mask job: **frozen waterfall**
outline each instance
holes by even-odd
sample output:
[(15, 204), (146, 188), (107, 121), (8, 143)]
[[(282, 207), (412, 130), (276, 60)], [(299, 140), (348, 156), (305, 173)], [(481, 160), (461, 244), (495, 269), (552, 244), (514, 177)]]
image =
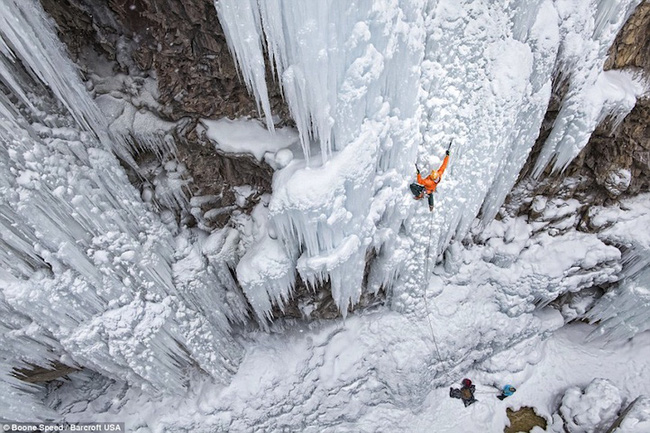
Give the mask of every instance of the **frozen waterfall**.
[[(430, 287), (427, 274), (446, 253), (449, 270), (462, 260), (459, 245), (477, 223), (491, 225), (535, 143), (555, 84), (567, 87), (555, 125), (537, 160), (535, 175), (540, 176), (549, 165), (559, 172), (581, 151), (597, 124), (605, 118), (623, 119), (643, 90), (637, 78), (625, 72), (602, 70), (608, 47), (639, 0), (528, 0), (520, 2), (436, 0), (304, 0), (215, 0), (214, 4), (244, 82), (255, 96), (269, 131), (274, 128), (266, 82), (278, 79), (298, 130), (302, 154), (279, 167), (273, 175), (273, 190), (251, 213), (251, 235), (230, 226), (209, 233), (168, 223), (146, 204), (129, 181), (121, 162), (134, 167), (134, 140), (159, 156), (173, 151), (174, 144), (143, 128), (129, 138), (110, 126), (102, 109), (120, 111), (119, 122), (132, 124), (146, 115), (109, 95), (94, 100), (37, 0), (2, 0), (0, 12), (0, 403), (9, 405), (8, 388), (29, 399), (30, 388), (11, 377), (13, 368), (59, 364), (82, 367), (154, 393), (185, 391), (189, 370), (226, 383), (242, 362), (242, 343), (233, 334), (233, 323), (248, 323), (249, 304), (262, 326), (268, 326), (274, 305), (282, 307), (292, 297), (297, 278), (310, 288), (326, 286), (344, 317), (364, 295), (387, 291), (394, 311), (422, 313), (421, 294)], [(524, 262), (515, 276), (506, 275), (487, 288), (508, 300), (483, 306), (484, 317), (515, 318), (519, 328), (467, 362), (481, 359), (538, 331), (532, 298), (547, 301), (564, 291), (615, 281), (620, 251), (591, 237), (588, 245), (602, 249), (593, 260), (574, 259), (592, 274), (578, 274), (564, 286), (559, 284), (573, 268), (554, 267), (558, 273), (535, 280)], [(468, 274), (514, 263), (516, 255), (533, 262), (551, 242), (546, 235), (524, 254), (530, 232), (517, 220), (494, 223), (486, 255), (502, 248), (485, 262), (476, 251), (464, 257), (479, 262), (449, 283), (460, 292), (467, 291)], [(409, 365), (427, 372), (408, 376), (413, 389), (403, 390), (399, 374), (385, 380), (403, 405), (422, 399), (427, 391), (420, 380), (438, 377), (427, 347), (409, 350), (420, 341), (415, 333), (403, 350), (418, 361)], [(416, 163), (424, 170), (438, 168), (451, 141), (451, 163), (436, 193), (434, 213), (408, 195), (408, 185)], [(628, 295), (610, 299), (593, 316), (619, 328), (611, 312), (627, 308), (632, 328), (646, 318), (631, 307)], [(648, 279), (642, 271), (620, 289), (647, 302), (647, 293), (637, 287)], [(611, 264), (604, 272), (590, 269), (590, 262)], [(34, 413), (24, 406), (15, 416), (26, 419)], [(390, 344), (394, 335), (381, 336), (375, 345)], [(583, 240), (569, 236), (564, 247), (568, 249)], [(482, 340), (465, 341), (467, 353)], [(390, 311), (406, 323), (411, 319)], [(390, 372), (390, 360), (380, 367)]]
[[(536, 164), (537, 176), (553, 160), (555, 170), (563, 169), (580, 151), (599, 122), (610, 115), (620, 119), (631, 110), (642, 88), (630, 75), (601, 72), (609, 45), (639, 1), (528, 1), (517, 5), (484, 1), (467, 2), (414, 0), (402, 1), (305, 1), (298, 6), (291, 1), (219, 0), (214, 2), (234, 55), (248, 85), (263, 107), (268, 106), (266, 79), (279, 79), (300, 134), (305, 158), (275, 173), (269, 223), (279, 234), (278, 239), (264, 239), (265, 246), (249, 251), (243, 260), (270, 266), (238, 267), (238, 276), (260, 319), (268, 313), (271, 300), (284, 300), (290, 295), (296, 267), (301, 278), (309, 284), (329, 282), (337, 305), (344, 314), (366, 292), (392, 287), (396, 309), (423, 283), (422, 256), (430, 249), (434, 261), (452, 241), (464, 238), (479, 212), (484, 223), (492, 220), (512, 187), (536, 139), (551, 96), (554, 77), (569, 86), (559, 116)], [(437, 204), (429, 241), (430, 220), (424, 208), (416, 207), (405, 192), (415, 162), (426, 169), (438, 168), (448, 141), (453, 140), (450, 169), (436, 195)], [(374, 255), (366, 286), (362, 288), (366, 257)], [(265, 77), (264, 52), (268, 54), (275, 77)]]

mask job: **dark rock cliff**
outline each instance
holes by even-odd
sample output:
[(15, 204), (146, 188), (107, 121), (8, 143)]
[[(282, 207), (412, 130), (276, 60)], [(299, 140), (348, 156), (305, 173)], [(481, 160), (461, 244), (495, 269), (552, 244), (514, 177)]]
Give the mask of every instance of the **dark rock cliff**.
[[(564, 89), (560, 86), (556, 86), (537, 141), (520, 175), (519, 181), (507, 199), (502, 212), (511, 215), (524, 215), (529, 222), (544, 222), (544, 212), (538, 204), (573, 199), (578, 201), (577, 218), (569, 217), (575, 222), (565, 226), (564, 230), (578, 230), (586, 232), (598, 232), (602, 227), (593, 225), (590, 219), (594, 206), (613, 206), (621, 199), (650, 191), (650, 94), (639, 98), (635, 106), (619, 125), (613, 126), (611, 119), (607, 119), (595, 130), (586, 146), (562, 174), (552, 175), (549, 168), (538, 181), (529, 176), (540, 150), (551, 129), (558, 112)], [(646, 78), (650, 77), (650, 2), (643, 2), (638, 6), (621, 31), (609, 51), (609, 56), (605, 64), (605, 69), (628, 69)], [(603, 286), (594, 286), (577, 293), (567, 293), (552, 303), (559, 309), (564, 305), (570, 305), (576, 297), (588, 299), (591, 305), (610, 288), (610, 284)], [(629, 183), (612, 182), (622, 170), (630, 173)], [(625, 255), (627, 246), (615, 244)]]
[[(130, 72), (135, 66), (139, 71), (154, 74), (158, 80), (159, 102), (166, 108), (165, 113), (170, 119), (178, 119), (185, 116), (196, 116), (206, 118), (252, 116), (258, 116), (255, 101), (239, 78), (237, 70), (228, 49), (212, 0), (108, 0), (40, 0), (43, 6), (56, 22), (61, 37), (68, 47), (71, 54), (85, 71), (93, 66), (84, 63), (82, 53), (90, 47), (115, 61), (122, 72)], [(288, 111), (282, 100), (278, 86), (270, 82), (269, 89), (273, 112), (286, 119)]]

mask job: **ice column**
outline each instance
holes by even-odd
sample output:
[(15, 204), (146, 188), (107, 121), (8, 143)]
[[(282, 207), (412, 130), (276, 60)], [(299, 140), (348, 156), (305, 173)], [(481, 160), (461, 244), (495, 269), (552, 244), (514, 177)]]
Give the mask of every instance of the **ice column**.
[(641, 0), (630, 0), (616, 1), (606, 0), (577, 2), (565, 0), (556, 1), (560, 22), (561, 43), (559, 49), (557, 75), (561, 83), (566, 83), (567, 91), (561, 103), (561, 107), (549, 136), (545, 142), (534, 169), (533, 176), (539, 176), (550, 163), (554, 172), (563, 171), (585, 146), (596, 127), (608, 116), (612, 116), (619, 121), (635, 106), (635, 97), (617, 96), (625, 92), (625, 88), (612, 91), (611, 86), (616, 86), (602, 70), (608, 51), (621, 28)]
[[(406, 174), (414, 159), (419, 133), (416, 120), (419, 115), (418, 80), (424, 45), (423, 18), (425, 1), (363, 1), (352, 3), (340, 0), (295, 2), (282, 0), (258, 1), (219, 0), (215, 5), (241, 70), (262, 70), (258, 59), (262, 45), (252, 41), (238, 40), (238, 34), (257, 35), (262, 38), (299, 131), (305, 159), (294, 161), (274, 175), (274, 193), (269, 204), (269, 223), (277, 235), (277, 239), (264, 239), (243, 257), (238, 268), (238, 277), (260, 318), (266, 318), (273, 301), (281, 303), (289, 297), (296, 268), (301, 279), (309, 286), (329, 283), (335, 301), (344, 315), (361, 296), (367, 253), (376, 256), (375, 267), (370, 269), (367, 290), (375, 291), (390, 283), (399, 269), (400, 261), (394, 259), (392, 248), (398, 240), (400, 224), (407, 214)], [(256, 73), (254, 79), (263, 79), (264, 75)], [(242, 12), (238, 15), (230, 13), (236, 9)], [(255, 94), (263, 100), (269, 96)]]
[[(64, 52), (37, 1), (8, 1), (0, 3), (0, 81), (17, 99), (0, 92), (0, 292), (0, 327), (5, 332), (0, 350), (0, 362), (16, 367), (28, 362), (43, 366), (50, 360), (82, 366), (153, 391), (182, 391), (188, 366), (197, 366), (221, 382), (227, 380), (240, 359), (241, 349), (230, 334), (230, 321), (243, 320), (246, 314), (231, 276), (209, 261), (220, 253), (218, 242), (209, 251), (190, 245), (179, 251), (177, 242), (191, 242), (189, 233), (176, 238), (143, 203), (113, 153), (124, 148), (110, 143), (104, 120)], [(43, 86), (48, 86), (56, 99), (52, 100)]]

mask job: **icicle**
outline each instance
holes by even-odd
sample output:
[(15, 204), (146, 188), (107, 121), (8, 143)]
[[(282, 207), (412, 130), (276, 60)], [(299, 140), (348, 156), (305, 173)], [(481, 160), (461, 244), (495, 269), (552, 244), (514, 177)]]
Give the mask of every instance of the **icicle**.
[[(17, 3), (12, 0), (1, 4), (3, 55), (0, 78), (19, 98), (17, 104), (0, 92), (0, 240), (1, 250), (0, 309), (0, 327), (18, 335), (30, 322), (35, 343), (19, 338), (4, 338), (0, 358), (15, 367), (29, 361), (40, 366), (63, 357), (98, 372), (156, 392), (179, 392), (186, 386), (186, 368), (196, 363), (218, 381), (225, 381), (234, 372), (241, 356), (241, 346), (231, 337), (229, 320), (242, 321), (247, 316), (231, 276), (221, 269), (216, 277), (203, 253), (188, 251), (175, 257), (176, 241), (155, 214), (148, 211), (110, 148), (124, 149), (124, 144), (100, 143), (96, 136), (109, 140), (104, 119), (71, 65), (37, 3), (30, 1)], [(130, 125), (137, 124), (143, 135), (139, 143), (153, 150), (173, 154), (175, 149), (165, 130), (156, 135), (160, 122), (153, 122), (145, 115), (131, 112)], [(40, 83), (23, 72), (23, 67), (50, 87), (71, 114), (60, 113), (61, 106), (39, 90)], [(29, 354), (19, 349), (20, 344), (29, 348)], [(79, 126), (62, 128), (56, 125), (74, 125), (76, 120)]]
[(587, 314), (587, 318), (592, 322), (599, 322), (598, 329), (590, 335), (590, 339), (595, 339), (603, 335), (608, 341), (617, 341), (630, 338), (637, 334), (650, 329), (650, 266), (646, 268), (635, 276), (624, 280), (618, 287), (605, 294)]
[(267, 88), (265, 70), (265, 63), (259, 31), (259, 15), (253, 0), (232, 1), (215, 0), (214, 4), (218, 14), (231, 51), (239, 67), (239, 71), (243, 74), (244, 81), (248, 89), (255, 97), (258, 107), (258, 111), (262, 111), (265, 117), (267, 128), (273, 132), (274, 127)]
[[(32, 385), (19, 380), (11, 375), (11, 365), (7, 364), (1, 357), (0, 360), (0, 417), (5, 421), (25, 422), (46, 421), (53, 421), (58, 419), (59, 415), (53, 410), (45, 406), (35, 395), (40, 390), (36, 385)], [(8, 427), (10, 424), (3, 424)]]
[(135, 165), (131, 157), (125, 150), (125, 143), (115, 143), (113, 137), (108, 136), (106, 119), (88, 93), (80, 78), (77, 70), (66, 54), (63, 44), (59, 41), (53, 25), (38, 2), (34, 0), (8, 0), (0, 3), (0, 37), (3, 59), (0, 63), (0, 75), (30, 108), (34, 109), (21, 89), (22, 84), (18, 84), (7, 68), (7, 63), (19, 59), (28, 71), (49, 87), (81, 127), (95, 134), (106, 148), (111, 149), (124, 160)]

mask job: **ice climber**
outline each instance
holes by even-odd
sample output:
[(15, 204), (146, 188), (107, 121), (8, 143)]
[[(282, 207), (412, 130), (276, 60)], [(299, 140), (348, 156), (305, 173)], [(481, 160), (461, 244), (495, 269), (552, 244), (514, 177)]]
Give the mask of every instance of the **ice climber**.
[(516, 391), (515, 387), (511, 385), (506, 385), (501, 391), (501, 395), (497, 396), (498, 399), (503, 400), (508, 397), (514, 394)]
[(446, 153), (446, 155), (441, 165), (438, 170), (432, 170), (430, 174), (426, 178), (422, 178), (419, 169), (416, 164), (417, 182), (410, 185), (410, 189), (416, 200), (420, 200), (426, 195), (427, 195), (430, 212), (432, 212), (434, 205), (433, 194), (435, 191), (447, 166), (449, 160), (451, 143), (450, 143)]
[(462, 380), (462, 385), (461, 389), (450, 387), (450, 398), (457, 398), (461, 399), (466, 407), (477, 401), (474, 396), (475, 387), (469, 379), (466, 378)]

